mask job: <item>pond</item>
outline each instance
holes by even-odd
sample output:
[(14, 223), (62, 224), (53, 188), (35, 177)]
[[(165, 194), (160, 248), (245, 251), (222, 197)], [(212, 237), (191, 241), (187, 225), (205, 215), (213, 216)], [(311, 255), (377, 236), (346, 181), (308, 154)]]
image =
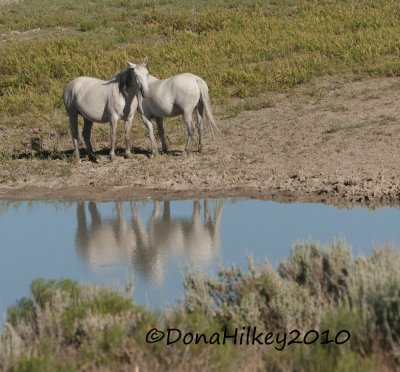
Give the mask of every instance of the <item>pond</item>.
[(256, 264), (261, 264), (266, 258), (275, 267), (289, 254), (293, 242), (311, 239), (330, 246), (334, 239), (343, 238), (351, 245), (354, 256), (362, 255), (368, 256), (374, 247), (386, 245), (400, 246), (400, 209), (388, 207), (373, 211), (364, 208), (342, 209), (320, 204), (281, 203), (249, 199), (206, 200), (123, 202), (71, 202), (49, 201), (21, 202), (0, 201), (0, 324), (4, 321), (6, 309), (20, 298), (29, 294), (29, 283), (38, 276), (47, 279), (71, 278), (88, 283), (118, 285), (125, 285), (129, 277), (134, 279), (134, 300), (152, 309), (160, 308), (168, 304), (173, 305), (183, 296), (182, 275), (183, 270), (201, 270), (216, 274), (222, 264), (226, 266), (235, 265), (247, 271), (247, 256), (252, 255)]

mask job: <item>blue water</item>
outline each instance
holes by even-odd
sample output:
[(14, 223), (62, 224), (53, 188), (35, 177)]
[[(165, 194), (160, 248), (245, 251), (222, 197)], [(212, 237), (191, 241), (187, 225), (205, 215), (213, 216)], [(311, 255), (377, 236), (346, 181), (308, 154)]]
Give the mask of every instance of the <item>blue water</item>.
[(400, 247), (400, 209), (388, 207), (373, 211), (363, 208), (339, 209), (321, 204), (289, 204), (255, 200), (208, 200), (208, 217), (203, 216), (206, 208), (204, 202), (183, 201), (159, 202), (155, 207), (152, 201), (132, 203), (45, 202), (0, 202), (0, 324), (4, 320), (6, 309), (20, 298), (29, 294), (29, 285), (33, 279), (40, 277), (50, 279), (66, 277), (89, 283), (117, 285), (124, 285), (129, 277), (134, 279), (134, 301), (153, 309), (176, 303), (183, 295), (182, 270), (204, 270), (215, 274), (221, 265), (234, 265), (247, 270), (247, 256), (252, 255), (255, 262), (260, 264), (266, 259), (276, 267), (283, 258), (287, 257), (294, 242), (308, 239), (317, 240), (323, 245), (330, 245), (335, 238), (344, 238), (352, 247), (353, 255), (369, 255), (374, 247), (389, 245)]

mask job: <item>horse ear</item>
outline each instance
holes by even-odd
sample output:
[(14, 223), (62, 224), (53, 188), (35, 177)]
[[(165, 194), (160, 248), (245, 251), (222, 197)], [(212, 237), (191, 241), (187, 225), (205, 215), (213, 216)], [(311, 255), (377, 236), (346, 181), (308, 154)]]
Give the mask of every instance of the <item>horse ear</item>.
[(133, 63), (129, 62), (128, 61), (128, 66), (133, 69), (135, 69), (137, 65)]
[(146, 56), (143, 62), (143, 65), (146, 66), (147, 66), (148, 62), (148, 57)]

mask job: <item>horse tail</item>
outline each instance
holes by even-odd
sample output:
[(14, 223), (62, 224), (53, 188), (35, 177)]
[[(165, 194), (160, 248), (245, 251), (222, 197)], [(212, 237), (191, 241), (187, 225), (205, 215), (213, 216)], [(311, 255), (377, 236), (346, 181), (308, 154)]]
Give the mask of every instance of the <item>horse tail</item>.
[(73, 96), (73, 88), (72, 81), (66, 85), (63, 91), (63, 100), (66, 111), (69, 113), (72, 111), (74, 111), (73, 104), (74, 97)]
[(220, 133), (218, 126), (217, 126), (213, 117), (211, 106), (211, 104), (208, 92), (208, 87), (205, 81), (200, 78), (197, 78), (197, 83), (199, 87), (200, 91), (200, 100), (204, 107), (204, 112), (207, 120), (207, 127), (209, 131), (212, 135), (214, 137), (216, 133)]
[(69, 83), (68, 85), (64, 87), (63, 94), (63, 102), (66, 110), (68, 111), (69, 107), (70, 107), (69, 90)]

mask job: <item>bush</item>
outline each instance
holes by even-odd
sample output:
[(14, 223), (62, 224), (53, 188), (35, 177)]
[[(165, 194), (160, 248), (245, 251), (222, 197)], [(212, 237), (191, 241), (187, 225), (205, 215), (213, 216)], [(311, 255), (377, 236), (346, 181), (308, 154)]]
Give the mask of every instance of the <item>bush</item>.
[[(318, 243), (308, 242), (294, 244), (291, 255), (280, 264), (277, 272), (267, 263), (257, 268), (249, 258), (249, 269), (246, 273), (236, 268), (222, 268), (216, 278), (201, 274), (185, 275), (184, 284), (186, 289), (185, 298), (181, 305), (156, 315), (134, 304), (129, 294), (117, 289), (96, 287), (65, 279), (59, 281), (38, 279), (31, 283), (31, 297), (22, 299), (8, 311), (8, 316), (0, 341), (0, 369), (31, 370), (56, 369), (75, 370), (91, 364), (95, 369), (112, 370), (141, 368), (151, 370), (179, 369), (184, 370), (204, 369), (217, 371), (235, 368), (252, 370), (268, 368), (281, 371), (306, 371), (310, 370), (351, 371), (391, 370), (399, 367), (397, 356), (400, 350), (400, 298), (398, 286), (400, 279), (400, 253), (390, 248), (377, 250), (368, 258), (352, 259), (350, 247), (343, 241), (335, 241), (330, 248), (321, 248)], [(223, 345), (213, 345), (203, 340), (213, 335), (232, 334), (237, 330), (243, 333), (249, 326), (263, 332), (273, 332), (275, 338), (279, 333), (283, 343), (262, 346), (235, 344), (231, 338)], [(181, 341), (168, 346), (164, 343), (150, 344), (146, 342), (146, 335), (153, 327), (162, 330), (179, 329), (182, 334), (203, 334), (202, 342), (185, 344)], [(289, 344), (298, 330), (301, 339), (310, 329), (318, 342), (310, 344)], [(325, 338), (333, 340), (339, 335), (350, 337), (349, 341), (339, 345), (332, 341), (326, 344), (321, 343)]]

